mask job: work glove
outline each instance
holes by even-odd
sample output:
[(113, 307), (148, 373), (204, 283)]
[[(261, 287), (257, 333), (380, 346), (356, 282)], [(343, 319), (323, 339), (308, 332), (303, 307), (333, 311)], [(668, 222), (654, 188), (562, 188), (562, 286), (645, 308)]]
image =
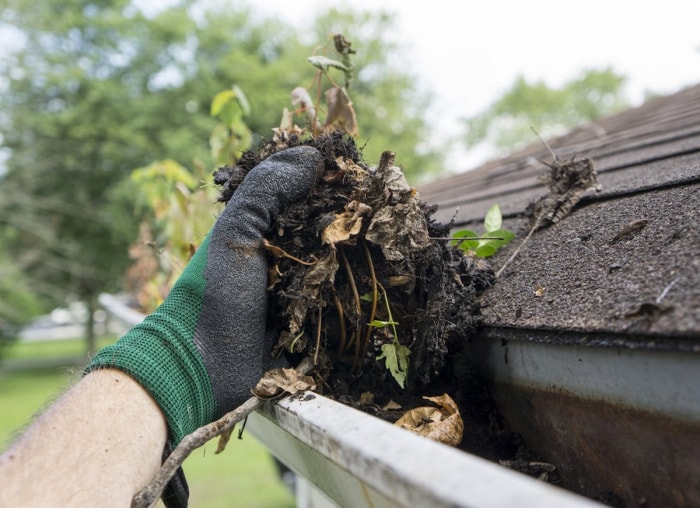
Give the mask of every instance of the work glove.
[(270, 345), (266, 339), (267, 263), (262, 241), (274, 218), (288, 205), (304, 198), (323, 171), (323, 162), (320, 153), (312, 147), (302, 146), (277, 152), (251, 170), (235, 192), (209, 234), (195, 254), (163, 303), (151, 314), (114, 344), (100, 351), (87, 366), (87, 372), (104, 367), (120, 369), (136, 379), (152, 396), (162, 409), (169, 427), (169, 443), (173, 448), (188, 434), (238, 406), (251, 396), (251, 390), (270, 364)]

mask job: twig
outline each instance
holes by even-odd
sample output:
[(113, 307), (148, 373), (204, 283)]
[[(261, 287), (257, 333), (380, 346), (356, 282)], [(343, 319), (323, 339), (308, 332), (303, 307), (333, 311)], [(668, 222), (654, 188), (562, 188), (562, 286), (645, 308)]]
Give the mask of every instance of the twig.
[(359, 294), (351, 268), (349, 261), (343, 249), (340, 249), (340, 251), (344, 266), (348, 277), (348, 281), (352, 291), (355, 303), (357, 315), (355, 323), (355, 330), (352, 337), (348, 347), (352, 346), (353, 342), (359, 341), (360, 328), (359, 324), (359, 320), (362, 312), (361, 307), (361, 303)]
[(322, 308), (323, 307), (319, 306), (318, 318), (317, 322), (316, 343), (316, 349), (314, 355), (314, 365), (318, 365), (318, 358), (320, 350), (321, 337), (322, 327)]
[[(201, 427), (186, 436), (182, 440), (163, 463), (159, 471), (150, 483), (136, 494), (132, 499), (131, 508), (147, 508), (157, 501), (161, 496), (168, 483), (172, 478), (188, 456), (196, 449), (202, 446), (215, 437), (231, 432), (236, 424), (245, 418), (262, 404), (263, 399), (253, 396), (236, 408), (215, 421)], [(295, 369), (305, 376), (315, 368), (306, 357)]]
[(201, 427), (184, 437), (163, 464), (153, 480), (132, 498), (131, 508), (147, 508), (160, 498), (168, 483), (188, 456), (196, 449), (200, 447), (213, 438), (231, 430), (234, 426), (262, 404), (262, 400), (253, 396), (235, 409), (214, 422)]
[(540, 226), (541, 220), (544, 215), (544, 213), (539, 216), (527, 235), (509, 258), (499, 269), (494, 276), (498, 278), (505, 269), (515, 258), (520, 252), (529, 239), (532, 235)]
[(317, 258), (311, 262), (304, 261), (288, 253), (278, 246), (271, 244), (267, 239), (263, 239), (262, 243), (264, 248), (272, 253), (276, 256), (281, 257), (285, 257), (305, 266), (315, 266), (318, 262)]
[[(371, 311), (368, 323), (370, 323), (374, 321), (376, 315), (378, 295), (378, 282), (376, 278), (375, 270), (371, 254), (366, 242), (363, 242), (363, 247), (366, 255), (372, 282), (372, 304)], [(372, 326), (368, 324), (366, 333), (365, 339), (363, 344), (361, 356), (355, 358), (356, 363), (356, 367), (359, 366), (360, 361), (366, 355), (373, 330)]]
[(339, 298), (336, 290), (334, 286), (331, 286), (331, 290), (334, 302), (338, 313), (340, 328), (340, 344), (337, 353), (338, 358), (345, 349), (346, 346), (347, 336), (344, 313), (342, 303)]
[(665, 287), (661, 293), (656, 299), (656, 303), (658, 304), (666, 297), (668, 293), (675, 285), (678, 281), (679, 281), (680, 277), (676, 277), (670, 284)]

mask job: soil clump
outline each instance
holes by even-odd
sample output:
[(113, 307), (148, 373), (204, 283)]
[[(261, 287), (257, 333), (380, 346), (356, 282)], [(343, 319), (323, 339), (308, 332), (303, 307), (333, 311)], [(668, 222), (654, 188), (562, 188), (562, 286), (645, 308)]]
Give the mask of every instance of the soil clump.
[(302, 134), (279, 132), (256, 151), (246, 152), (235, 166), (218, 169), (214, 180), (222, 188), (221, 201), (227, 202), (247, 173), (268, 156), (284, 148), (305, 145), (316, 147), (324, 157), (325, 173), (306, 200), (289, 207), (277, 217), (265, 242), (270, 256), (268, 327), (276, 332), (277, 342), (271, 354), (286, 355), (293, 365), (306, 356), (313, 356), (318, 366), (315, 376), (317, 392), (392, 422), (408, 408), (426, 404), (422, 396), (448, 393), (457, 402), (464, 421), (464, 438), (460, 448), (493, 460), (530, 460), (520, 441), (506, 430), (467, 346), (480, 327), (479, 294), (495, 282), (494, 272), (487, 263), (449, 245), (450, 224), (442, 224), (430, 218), (436, 209), (420, 201), (417, 191), (408, 184), (390, 152), (385, 152), (376, 170), (366, 164), (352, 137), (338, 130), (313, 138)]

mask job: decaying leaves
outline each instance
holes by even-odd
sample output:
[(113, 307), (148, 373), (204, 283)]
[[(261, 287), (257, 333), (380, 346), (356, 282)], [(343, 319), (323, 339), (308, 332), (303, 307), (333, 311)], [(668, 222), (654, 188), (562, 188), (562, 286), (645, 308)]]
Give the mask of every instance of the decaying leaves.
[(357, 136), (357, 122), (353, 104), (349, 97), (345, 88), (341, 87), (333, 87), (325, 92), (327, 106), (328, 110), (327, 117), (325, 124), (327, 128), (343, 130), (353, 136)]
[(439, 396), (431, 397), (422, 397), (434, 403), (439, 407), (427, 406), (415, 408), (408, 411), (394, 424), (400, 427), (412, 431), (430, 439), (453, 446), (458, 446), (461, 442), (464, 429), (464, 425), (457, 405), (449, 395), (445, 394)]
[[(418, 192), (406, 181), (391, 152), (383, 154), (378, 168), (374, 169), (364, 162), (353, 138), (343, 131), (326, 132), (314, 138), (286, 131), (291, 123), (287, 117), (272, 141), (265, 144), (256, 152), (245, 153), (234, 168), (226, 168), (229, 175), (245, 174), (266, 157), (280, 149), (280, 142), (287, 138), (289, 146), (315, 146), (324, 157), (324, 173), (306, 198), (284, 208), (275, 218), (266, 237), (271, 274), (269, 279), (268, 314), (270, 328), (278, 334), (274, 355), (286, 354), (293, 363), (304, 353), (313, 357), (328, 354), (334, 367), (315, 373), (317, 385), (337, 396), (348, 396), (355, 400), (365, 391), (386, 395), (380, 385), (391, 376), (399, 377), (406, 391), (417, 389), (442, 375), (448, 364), (448, 354), (459, 350), (481, 319), (477, 309), (476, 294), (490, 285), (494, 273), (488, 268), (475, 263), (463, 251), (457, 251), (438, 239), (449, 235), (449, 226), (432, 220), (435, 209), (421, 202)], [(221, 201), (229, 200), (239, 179), (229, 185), (223, 169), (217, 181), (226, 188)], [(387, 352), (389, 342), (397, 344)], [(387, 387), (387, 391), (395, 391), (396, 386)]]
[(253, 390), (254, 395), (260, 398), (269, 399), (277, 397), (285, 393), (293, 395), (301, 391), (310, 390), (315, 390), (316, 385), (312, 377), (301, 374), (299, 371), (289, 368), (282, 368), (280, 369), (273, 369), (265, 373), (264, 375)]
[(322, 233), (322, 239), (323, 243), (333, 246), (344, 243), (352, 243), (352, 239), (359, 233), (363, 225), (362, 217), (371, 214), (372, 210), (369, 206), (358, 201), (352, 201), (347, 204), (343, 213), (335, 215), (333, 222), (324, 229)]
[(539, 180), (549, 188), (549, 192), (531, 205), (529, 210), (530, 220), (533, 229), (538, 229), (558, 222), (569, 214), (585, 192), (591, 189), (598, 191), (602, 188), (597, 179), (597, 174), (593, 160), (587, 157), (581, 158), (572, 157), (569, 161), (562, 161), (556, 157), (553, 163), (545, 163), (551, 171), (542, 174)]
[(394, 153), (385, 151), (376, 174), (380, 177), (375, 182), (382, 187), (385, 202), (374, 214), (367, 231), (366, 236), (367, 240), (381, 247), (383, 253), (387, 260), (394, 261), (400, 261), (408, 257), (413, 253), (426, 249), (431, 243), (428, 233), (425, 215), (415, 191), (407, 182), (400, 168), (394, 165)]

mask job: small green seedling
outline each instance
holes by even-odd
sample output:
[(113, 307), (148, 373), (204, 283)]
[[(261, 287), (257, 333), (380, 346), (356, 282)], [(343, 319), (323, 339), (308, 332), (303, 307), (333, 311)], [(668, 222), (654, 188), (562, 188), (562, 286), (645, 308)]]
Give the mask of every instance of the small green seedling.
[(502, 228), (502, 214), (498, 204), (493, 204), (486, 214), (484, 220), (484, 224), (485, 234), (481, 235), (474, 231), (465, 229), (455, 232), (452, 238), (451, 245), (459, 248), (467, 252), (473, 252), (476, 256), (484, 258), (489, 257), (495, 254), (497, 250), (511, 242), (515, 236), (514, 232)]
[[(398, 341), (398, 335), (396, 327), (400, 324), (393, 320), (386, 291), (382, 287), (381, 291), (383, 295), (384, 301), (389, 319), (385, 321), (376, 319), (372, 320), (368, 325), (374, 328), (382, 328), (391, 327), (393, 334), (393, 339), (391, 343), (381, 345), (381, 354), (375, 358), (378, 360), (384, 360), (385, 367), (391, 374), (401, 388), (404, 388), (406, 379), (408, 373), (410, 349), (402, 344)], [(371, 301), (373, 297), (370, 294), (361, 296), (361, 300)]]

